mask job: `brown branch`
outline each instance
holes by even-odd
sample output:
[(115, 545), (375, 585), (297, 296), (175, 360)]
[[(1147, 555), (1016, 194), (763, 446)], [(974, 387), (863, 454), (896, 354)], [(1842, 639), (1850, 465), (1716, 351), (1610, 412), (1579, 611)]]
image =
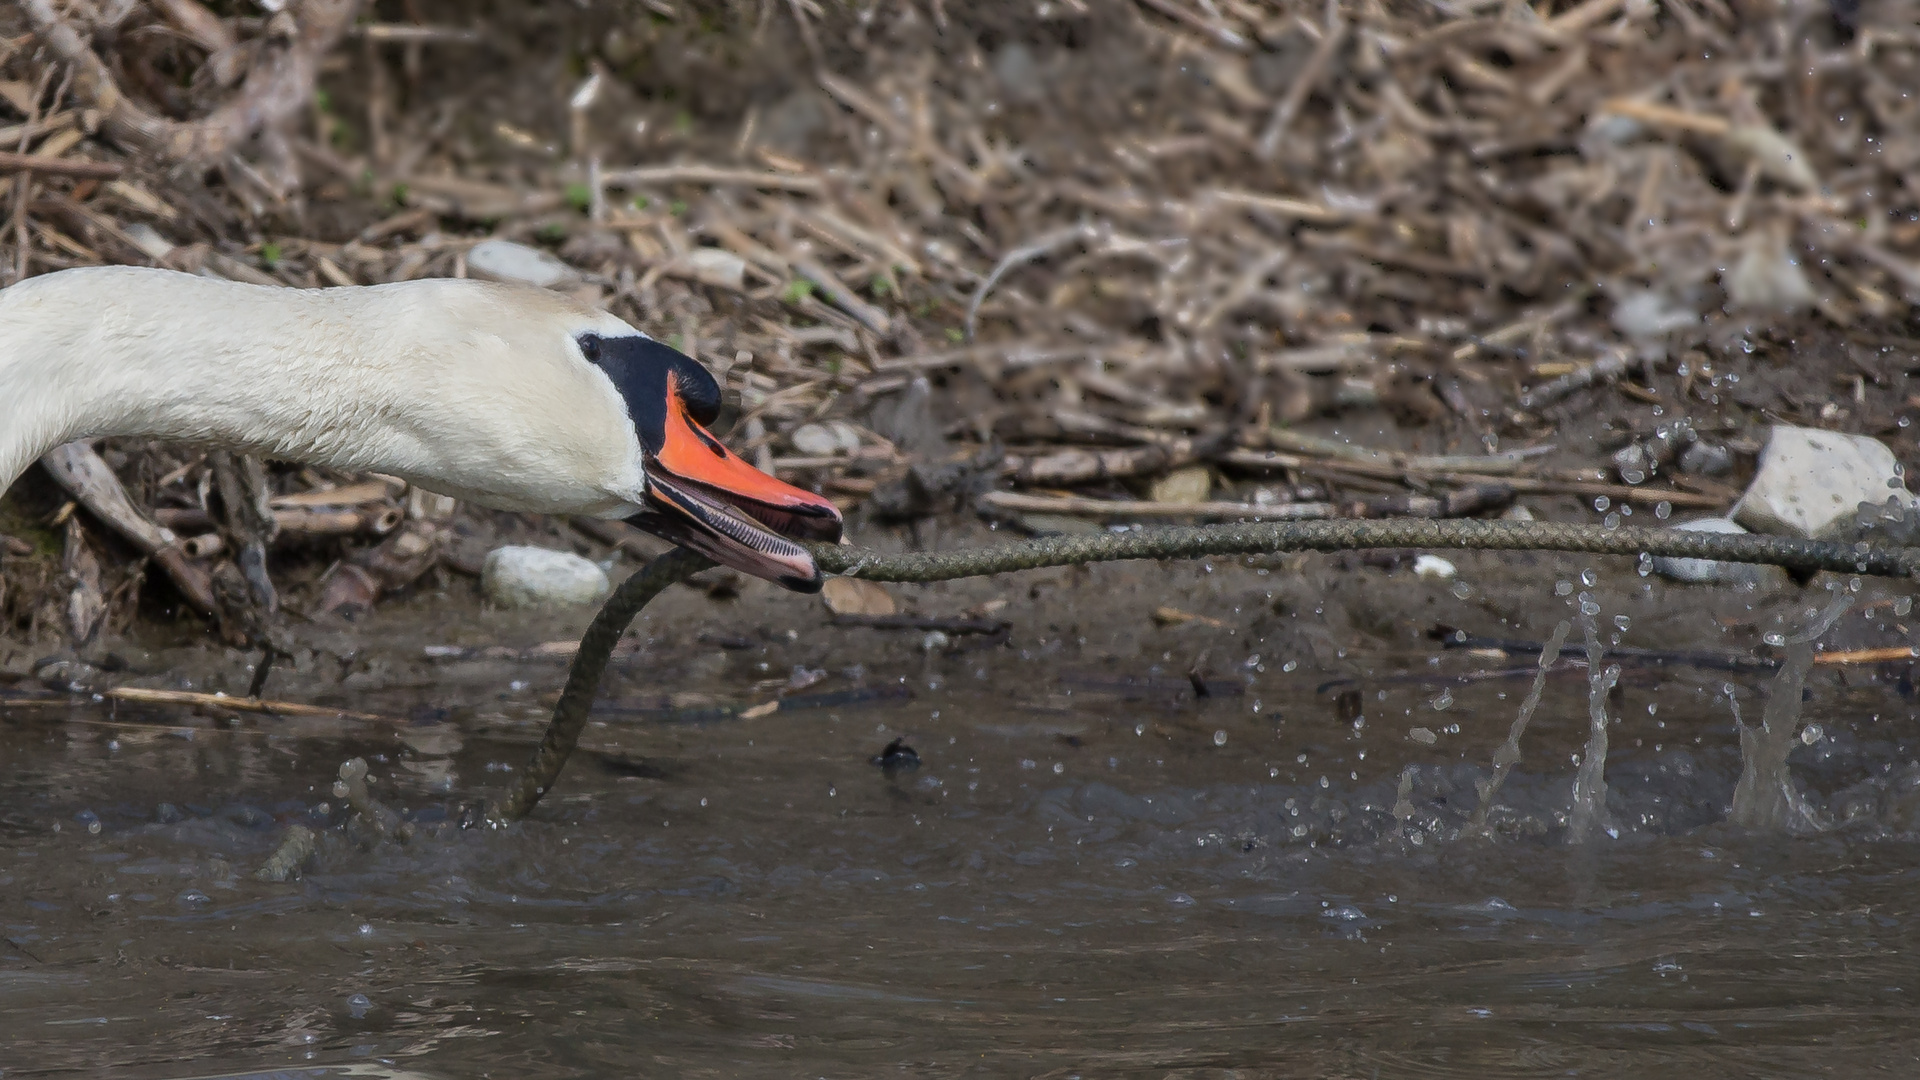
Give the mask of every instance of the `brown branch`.
[(4, 151), (0, 151), (0, 173), (31, 173), (41, 175), (54, 175), (88, 179), (115, 179), (125, 170), (117, 163), (46, 157)]
[(172, 161), (212, 162), (264, 131), (279, 129), (296, 118), (312, 99), (319, 61), (350, 30), (361, 0), (305, 0), (268, 23), (269, 42), (245, 80), (226, 103), (204, 118), (182, 122), (156, 116), (123, 94), (109, 69), (84, 38), (57, 14), (51, 0), (22, 0), (22, 7), (33, 28), (56, 55), (73, 65), (75, 92), (105, 114), (103, 128), (113, 141), (136, 151), (155, 154)]
[(84, 442), (72, 442), (55, 448), (41, 458), (41, 464), (55, 480), (98, 519), (112, 528), (161, 566), (189, 604), (209, 616), (218, 610), (207, 573), (187, 560), (174, 534), (152, 522), (133, 505), (112, 469)]

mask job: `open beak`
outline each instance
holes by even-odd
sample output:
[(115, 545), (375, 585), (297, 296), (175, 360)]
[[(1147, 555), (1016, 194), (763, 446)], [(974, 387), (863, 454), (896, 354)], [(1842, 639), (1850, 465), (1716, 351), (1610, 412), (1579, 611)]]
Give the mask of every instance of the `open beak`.
[(837, 542), (843, 533), (840, 512), (830, 501), (777, 480), (742, 461), (688, 415), (673, 378), (669, 378), (664, 438), (658, 452), (646, 456), (648, 510), (630, 519), (632, 524), (673, 543), (693, 549), (723, 565), (779, 583), (792, 590), (811, 593), (820, 590), (823, 578), (811, 555), (793, 539)]

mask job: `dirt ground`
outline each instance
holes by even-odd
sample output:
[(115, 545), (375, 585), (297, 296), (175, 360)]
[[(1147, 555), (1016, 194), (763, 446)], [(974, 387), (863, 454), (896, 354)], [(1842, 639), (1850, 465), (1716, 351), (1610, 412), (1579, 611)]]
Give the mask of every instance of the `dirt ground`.
[[(463, 273), (475, 243), (502, 237), (553, 252), (572, 268), (564, 284), (693, 353), (725, 377), (728, 440), (764, 467), (837, 498), (861, 542), (909, 546), (1127, 522), (1219, 518), (1294, 503), (1336, 514), (1406, 512), (1409, 498), (1490, 488), (1468, 509), (1583, 521), (1668, 506), (1676, 521), (1730, 506), (1773, 422), (1872, 433), (1916, 466), (1920, 193), (1910, 92), (1920, 86), (1911, 6), (1583, 5), (914, 4), (651, 4), (642, 9), (381, 1), (313, 56), (319, 77), (297, 110), (220, 154), (181, 161), (128, 143), (23, 12), (2, 17), (7, 105), (23, 151), (127, 167), (122, 177), (25, 173), (9, 187), (11, 275), (95, 262), (149, 262), (299, 287)], [(472, 572), (488, 546), (517, 539), (607, 559), (648, 542), (560, 522), (434, 505), (358, 477), (272, 464), (267, 481), (277, 499), (355, 491), (362, 521), (406, 519), (396, 534), (281, 532), (267, 560), (297, 656), (438, 624), (450, 609), (521, 643), (567, 637), (579, 616), (512, 617), (479, 609)], [(246, 619), (192, 612), (166, 577), (37, 470), (0, 501), (8, 678), (30, 685), (34, 660), (74, 654), (112, 675), (115, 650), (151, 656), (198, 648), (195, 682), (230, 686), (249, 640)], [(287, 39), (248, 8), (189, 4), (217, 26), (141, 11), (66, 11), (139, 105), (178, 124), (213, 116), (241, 77)], [(1096, 571), (913, 592), (948, 617), (998, 596), (1017, 625), (1116, 625), (1142, 656), (1162, 632), (1132, 610), (1180, 604), (1190, 571), (1171, 568), (1110, 610)], [(115, 442), (102, 449), (138, 507), (243, 545), (197, 450)], [(818, 607), (747, 584), (736, 601), (677, 596), (663, 610), (740, 632), (821, 631)], [(1533, 454), (1516, 474), (1494, 480), (1419, 461), (1398, 472), (1358, 467), (1341, 446), (1432, 455)], [(1427, 623), (1422, 596), (1387, 589), (1373, 624)], [(848, 648), (917, 649), (907, 636), (845, 630)], [(1068, 498), (1146, 501), (1148, 509), (1091, 513)], [(1695, 468), (1682, 453), (1697, 442), (1721, 456)], [(306, 29), (334, 16), (295, 4)], [(797, 645), (772, 666), (816, 662)], [(432, 557), (396, 559), (405, 537)]]

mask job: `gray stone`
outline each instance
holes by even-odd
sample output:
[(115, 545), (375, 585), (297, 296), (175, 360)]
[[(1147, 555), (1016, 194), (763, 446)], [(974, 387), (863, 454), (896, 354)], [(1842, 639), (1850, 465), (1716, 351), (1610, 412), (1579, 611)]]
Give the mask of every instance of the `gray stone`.
[(578, 275), (572, 267), (545, 251), (510, 241), (489, 239), (474, 246), (467, 254), (467, 269), (472, 276), (494, 281), (525, 284), (549, 289), (573, 281)]
[(584, 605), (598, 602), (610, 592), (610, 582), (604, 570), (589, 560), (575, 554), (528, 546), (505, 546), (489, 552), (482, 569), (482, 590), (488, 600), (502, 607), (512, 608), (542, 606)]
[(1814, 291), (1798, 261), (1789, 250), (1785, 233), (1776, 229), (1756, 229), (1745, 239), (1741, 256), (1732, 268), (1722, 274), (1722, 285), (1727, 295), (1729, 310), (1767, 315), (1792, 313), (1810, 307), (1816, 299)]
[[(1664, 557), (1655, 557), (1652, 561), (1654, 571), (1669, 579), (1690, 583), (1716, 583), (1728, 580), (1735, 568), (1735, 564), (1703, 559)], [(1745, 534), (1747, 530), (1735, 522), (1724, 518), (1707, 518), (1673, 525), (1676, 530), (1732, 534)]]
[(1753, 531), (1820, 539), (1832, 536), (1852, 524), (1862, 503), (1882, 505), (1891, 494), (1910, 504), (1914, 497), (1904, 488), (1900, 468), (1891, 451), (1878, 439), (1782, 425), (1773, 428), (1753, 480), (1733, 511), (1732, 518)]
[(791, 433), (790, 442), (797, 453), (809, 456), (832, 456), (851, 453), (859, 449), (860, 441), (858, 432), (849, 424), (838, 420), (804, 424)]
[(1731, 471), (1733, 466), (1732, 452), (1724, 445), (1701, 440), (1689, 446), (1680, 456), (1679, 465), (1682, 472), (1693, 475), (1708, 476), (1722, 475)]

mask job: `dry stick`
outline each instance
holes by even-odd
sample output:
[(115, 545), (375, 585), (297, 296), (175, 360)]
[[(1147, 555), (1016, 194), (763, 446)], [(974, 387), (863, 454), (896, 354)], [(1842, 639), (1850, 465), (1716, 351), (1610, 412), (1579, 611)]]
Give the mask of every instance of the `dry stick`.
[(260, 57), (242, 85), (208, 116), (194, 121), (175, 121), (150, 113), (121, 92), (110, 69), (80, 34), (56, 10), (52, 0), (21, 0), (20, 7), (44, 44), (74, 68), (76, 92), (105, 115), (104, 129), (116, 143), (179, 161), (212, 161), (264, 130), (278, 129), (306, 108), (311, 98), (321, 59), (355, 22), (361, 0), (306, 0), (296, 8), (296, 31), (285, 45), (263, 41)]
[(117, 687), (100, 692), (108, 699), (139, 704), (183, 705), (216, 708), (269, 715), (323, 717), (375, 722), (387, 719), (377, 715), (343, 709), (253, 697), (236, 697), (198, 692), (162, 690), (136, 687)]
[[(1423, 548), (1562, 551), (1595, 554), (1665, 556), (1777, 565), (1791, 569), (1912, 578), (1920, 575), (1920, 548), (1891, 548), (1759, 535), (1534, 522), (1411, 519), (1384, 521), (1320, 521), (1167, 528), (1102, 536), (1052, 537), (999, 546), (932, 553), (889, 554), (851, 546), (805, 544), (822, 571), (880, 581), (929, 582), (1088, 562), (1387, 548)], [(639, 611), (666, 587), (714, 564), (703, 556), (677, 548), (631, 575), (605, 603), (584, 636), (540, 747), (505, 801), (486, 815), (495, 826), (525, 818), (559, 776), (589, 718), (596, 689), (622, 633)]]
[(1263, 161), (1272, 159), (1293, 119), (1325, 72), (1334, 54), (1344, 41), (1348, 25), (1343, 21), (1335, 21), (1326, 31), (1312, 53), (1299, 70), (1287, 92), (1277, 103), (1256, 145), (1256, 154)]
[(365, 785), (369, 767), (364, 758), (357, 757), (342, 764), (332, 791), (335, 797), (344, 800), (355, 813), (367, 821), (384, 840), (405, 842), (413, 836), (413, 826), (373, 796)]
[(218, 610), (210, 580), (205, 571), (189, 562), (173, 534), (149, 521), (132, 503), (113, 471), (86, 442), (72, 442), (57, 447), (41, 457), (41, 464), (55, 480), (99, 520), (114, 529), (159, 564), (187, 600), (203, 614), (215, 615)]
[(1534, 681), (1504, 742), (1495, 750), (1493, 774), (1477, 786), (1481, 801), (1469, 822), (1469, 832), (1486, 833), (1486, 823), (1496, 794), (1514, 765), (1521, 761), (1520, 740), (1540, 702), (1548, 675), (1555, 664), (1570, 632), (1571, 623), (1563, 619), (1556, 627), (1542, 651)]
[(115, 179), (124, 172), (124, 167), (118, 163), (43, 157), (13, 152), (0, 152), (0, 173), (29, 173), (43, 175), (55, 175), (87, 179)]
[(316, 852), (317, 834), (307, 826), (295, 824), (289, 827), (281, 843), (253, 876), (256, 880), (273, 883), (283, 883), (296, 874), (301, 866)]
[(975, 335), (978, 311), (986, 296), (1004, 275), (1022, 264), (1046, 257), (1071, 244), (1078, 242), (1089, 242), (1099, 238), (1101, 231), (1093, 225), (1080, 224), (1052, 231), (1036, 239), (1031, 243), (1008, 252), (982, 281), (969, 304), (965, 320), (965, 332), (970, 341)]
[(1011, 492), (990, 492), (980, 496), (981, 504), (999, 510), (1014, 512), (1032, 512), (1101, 517), (1181, 517), (1201, 519), (1236, 518), (1252, 520), (1300, 520), (1337, 517), (1338, 510), (1333, 503), (1283, 503), (1266, 505), (1216, 501), (1185, 503), (1145, 500), (1108, 500), (1073, 496), (1059, 497), (1027, 495)]

